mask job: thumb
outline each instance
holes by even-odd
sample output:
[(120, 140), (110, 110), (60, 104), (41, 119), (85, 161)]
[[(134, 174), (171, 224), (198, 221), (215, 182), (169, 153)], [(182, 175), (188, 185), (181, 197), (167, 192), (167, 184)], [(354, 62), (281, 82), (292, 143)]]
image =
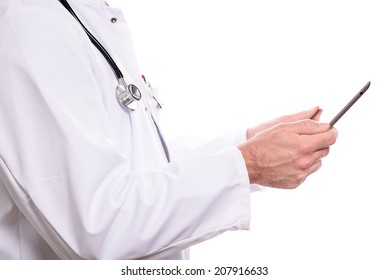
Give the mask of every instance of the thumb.
[(289, 124), (291, 125), (291, 130), (297, 134), (302, 135), (309, 135), (313, 134), (322, 133), (330, 129), (330, 125), (327, 123), (321, 123), (313, 120), (307, 119), (305, 120), (297, 121)]

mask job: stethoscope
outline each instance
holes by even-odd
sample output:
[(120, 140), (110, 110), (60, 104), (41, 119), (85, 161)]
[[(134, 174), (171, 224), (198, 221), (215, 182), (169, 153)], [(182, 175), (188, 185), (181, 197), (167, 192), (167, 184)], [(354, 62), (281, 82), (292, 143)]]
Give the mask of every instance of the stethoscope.
[[(121, 71), (111, 56), (108, 52), (103, 46), (91, 33), (84, 25), (73, 10), (69, 4), (66, 0), (59, 0), (62, 4), (70, 13), (80, 24), (95, 47), (97, 48), (107, 61), (112, 69), (118, 81), (118, 85), (116, 89), (116, 97), (119, 103), (126, 109), (130, 111), (134, 111), (138, 106), (138, 102), (142, 97), (141, 91), (133, 84), (127, 84)], [(158, 108), (161, 108), (161, 105), (156, 100)], [(156, 98), (153, 96), (154, 100)]]

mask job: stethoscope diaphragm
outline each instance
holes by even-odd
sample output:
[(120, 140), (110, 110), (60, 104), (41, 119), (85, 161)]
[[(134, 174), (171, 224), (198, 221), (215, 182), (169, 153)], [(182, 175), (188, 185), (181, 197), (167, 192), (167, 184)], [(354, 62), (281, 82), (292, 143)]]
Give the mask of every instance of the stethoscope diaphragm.
[(119, 83), (116, 89), (116, 96), (119, 103), (125, 108), (132, 111), (136, 109), (138, 105), (138, 101), (141, 99), (142, 95), (138, 87), (133, 84), (131, 84), (127, 85), (123, 78), (119, 78)]

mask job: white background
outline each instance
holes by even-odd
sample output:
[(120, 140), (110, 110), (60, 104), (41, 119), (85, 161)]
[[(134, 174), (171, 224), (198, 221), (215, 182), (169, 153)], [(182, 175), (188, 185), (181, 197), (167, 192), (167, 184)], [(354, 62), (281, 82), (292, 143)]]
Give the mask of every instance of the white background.
[(388, 157), (387, 96), (389, 92), (389, 42), (388, 38), (389, 19), (386, 1), (300, 0), (256, 0), (164, 0), (110, 0), (109, 4), (122, 8), (126, 14), (142, 71), (154, 86), (158, 87), (165, 107), (162, 115), (165, 132), (170, 138), (188, 134), (209, 138), (232, 130), (244, 128), (275, 117), (307, 109), (317, 105), (325, 109), (321, 121), (329, 121), (367, 81), (371, 81), (371, 88), (337, 125), (340, 137), (319, 172), (309, 177), (301, 187), (292, 191), (268, 189), (252, 196), (252, 229), (248, 232), (230, 232), (192, 248), (191, 259), (195, 261), (253, 264), (271, 267), (273, 279), (389, 279), (389, 248)]

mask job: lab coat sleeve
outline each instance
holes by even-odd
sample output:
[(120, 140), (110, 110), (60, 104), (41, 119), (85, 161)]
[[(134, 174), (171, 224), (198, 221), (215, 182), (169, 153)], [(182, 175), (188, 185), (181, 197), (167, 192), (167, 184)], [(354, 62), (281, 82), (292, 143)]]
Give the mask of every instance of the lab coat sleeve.
[(176, 158), (194, 153), (199, 154), (207, 154), (216, 152), (221, 150), (221, 149), (242, 144), (246, 139), (246, 132), (242, 130), (243, 131), (236, 131), (228, 133), (216, 138), (210, 140), (194, 136), (182, 136), (168, 142), (170, 147), (169, 151), (172, 158)]
[[(176, 139), (170, 142), (169, 151), (172, 159), (188, 156), (199, 155), (208, 155), (217, 153), (221, 150), (241, 144), (246, 141), (246, 130), (242, 130), (238, 131), (227, 133), (219, 137), (209, 140), (208, 140), (193, 136), (183, 136)], [(266, 190), (264, 186), (256, 184), (250, 184), (250, 188), (251, 192), (261, 191)]]
[[(23, 19), (15, 15), (11, 22), (3, 23), (0, 29), (0, 73), (1, 77), (0, 90), (0, 154), (1, 178), (6, 184), (8, 191), (21, 211), (60, 257), (66, 259), (160, 259), (229, 230), (244, 230), (249, 228), (250, 214), (250, 192), (247, 171), (240, 151), (235, 146), (226, 147), (217, 152), (179, 157), (159, 170), (130, 170), (128, 158), (118, 151), (102, 100), (98, 96), (99, 89), (92, 73), (88, 57), (93, 57), (88, 41), (81, 42), (72, 29), (67, 30), (60, 20), (48, 19), (45, 23), (38, 12)], [(36, 34), (29, 37), (29, 32)]]

